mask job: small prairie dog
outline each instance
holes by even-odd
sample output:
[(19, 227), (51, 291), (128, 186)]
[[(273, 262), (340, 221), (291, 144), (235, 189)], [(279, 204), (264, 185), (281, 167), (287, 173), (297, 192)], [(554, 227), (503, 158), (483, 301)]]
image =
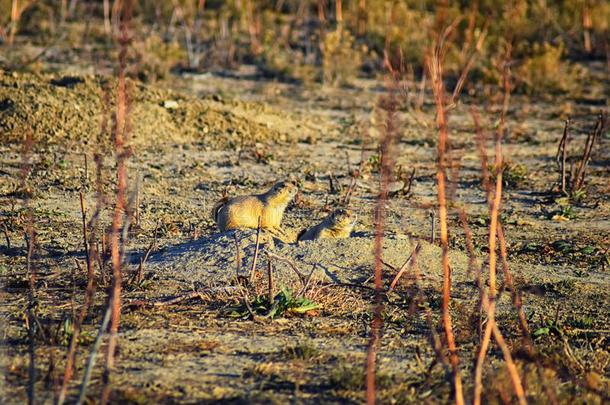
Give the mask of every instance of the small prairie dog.
[(281, 233), (280, 225), (286, 208), (297, 192), (297, 186), (290, 182), (278, 182), (268, 191), (262, 194), (246, 196), (240, 196), (221, 201), (217, 203), (213, 210), (213, 217), (221, 232), (233, 229), (248, 228), (258, 229), (259, 217), (261, 220), (261, 228), (268, 230), (277, 231)]
[(336, 210), (329, 215), (319, 224), (303, 232), (298, 238), (299, 241), (306, 240), (313, 240), (325, 238), (348, 238), (350, 235), (355, 223), (355, 218), (353, 212), (349, 209), (343, 209), (341, 208)]

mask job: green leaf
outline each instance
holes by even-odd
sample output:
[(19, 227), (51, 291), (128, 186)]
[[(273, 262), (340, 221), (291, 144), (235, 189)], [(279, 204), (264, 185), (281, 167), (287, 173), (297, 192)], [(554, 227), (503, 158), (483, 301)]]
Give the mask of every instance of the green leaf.
[(550, 331), (550, 328), (548, 327), (542, 327), (544, 328), (540, 328), (535, 331), (534, 330), (533, 336), (535, 337), (539, 337), (545, 335), (549, 335)]
[(292, 300), (292, 296), (290, 290), (283, 286), (281, 288), (281, 293), (286, 302), (288, 303)]
[(306, 304), (305, 304), (298, 307), (292, 308), (291, 309), (292, 312), (301, 313), (305, 313), (312, 310), (316, 309), (320, 307), (320, 305), (311, 302)]
[(570, 204), (570, 199), (567, 197), (563, 197), (555, 199), (555, 203), (556, 203), (561, 206), (569, 206)]

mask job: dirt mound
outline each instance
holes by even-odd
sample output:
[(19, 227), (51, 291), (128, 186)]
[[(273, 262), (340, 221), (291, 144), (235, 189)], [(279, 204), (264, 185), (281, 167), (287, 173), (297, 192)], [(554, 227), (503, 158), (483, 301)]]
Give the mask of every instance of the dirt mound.
[[(217, 234), (194, 241), (170, 247), (151, 257), (149, 269), (160, 276), (182, 281), (186, 283), (223, 284), (234, 278), (237, 266), (235, 258), (239, 258), (240, 274), (246, 276), (251, 266), (254, 255), (256, 230), (241, 230)], [(267, 269), (267, 250), (291, 261), (302, 274), (309, 274), (315, 264), (315, 278), (328, 282), (353, 283), (361, 283), (373, 275), (374, 257), (374, 241), (371, 235), (363, 235), (342, 239), (331, 239), (300, 242), (299, 244), (286, 244), (276, 241), (268, 242), (269, 238), (264, 234), (261, 238), (261, 251), (257, 265), (258, 270)], [(423, 241), (418, 257), (418, 265), (425, 283), (439, 283), (441, 252), (440, 248)], [(414, 249), (414, 242), (407, 237), (389, 235), (383, 240), (384, 256), (398, 269)], [(454, 277), (461, 280), (466, 278), (468, 260), (465, 254), (453, 250), (450, 254)], [(290, 283), (298, 280), (296, 273), (285, 263), (273, 258), (275, 277), (281, 282)], [(240, 248), (239, 256), (236, 251), (236, 241)]]
[[(117, 79), (98, 76), (84, 76), (38, 75), (0, 71), (0, 126), (7, 142), (20, 142), (28, 131), (32, 131), (35, 143), (50, 144), (68, 143), (72, 145), (91, 142), (99, 134), (104, 110), (114, 112)], [(199, 99), (141, 84), (130, 80), (128, 84), (130, 91), (131, 143), (138, 145), (147, 145), (193, 139), (203, 142), (209, 148), (223, 148), (244, 145), (282, 137), (281, 131), (256, 118), (256, 111), (264, 110), (265, 106), (223, 100), (219, 98)], [(104, 139), (110, 139), (109, 134), (104, 134)]]

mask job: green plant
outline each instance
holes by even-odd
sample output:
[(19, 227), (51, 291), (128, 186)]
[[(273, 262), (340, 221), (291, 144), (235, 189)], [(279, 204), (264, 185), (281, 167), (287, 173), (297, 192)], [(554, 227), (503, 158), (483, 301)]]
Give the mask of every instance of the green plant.
[(365, 164), (365, 170), (369, 172), (379, 172), (381, 165), (381, 156), (378, 154), (372, 154), (368, 159)]
[(286, 287), (282, 286), (279, 292), (271, 302), (266, 294), (259, 295), (249, 304), (245, 304), (237, 308), (233, 308), (228, 316), (241, 318), (255, 315), (273, 319), (291, 314), (304, 314), (308, 312), (319, 308), (320, 305), (304, 297), (300, 297), (294, 296), (292, 291)]
[[(516, 164), (509, 160), (505, 160), (502, 164), (502, 182), (504, 187), (511, 188), (515, 188), (521, 186), (525, 183), (528, 178), (528, 174), (527, 167), (522, 164)], [(494, 182), (497, 175), (495, 165), (489, 165), (488, 169), (491, 177), (492, 182)]]
[(559, 207), (555, 210), (549, 213), (549, 219), (560, 221), (565, 221), (570, 220), (576, 218), (576, 214), (570, 198), (568, 197), (562, 197), (555, 200), (555, 201)]

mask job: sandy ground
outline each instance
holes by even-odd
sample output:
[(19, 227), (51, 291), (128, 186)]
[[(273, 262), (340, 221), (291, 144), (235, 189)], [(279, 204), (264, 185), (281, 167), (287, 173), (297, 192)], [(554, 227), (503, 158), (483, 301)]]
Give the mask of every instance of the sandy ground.
[[(363, 401), (363, 371), (371, 316), (374, 230), (373, 219), (379, 181), (376, 139), (384, 120), (377, 103), (384, 90), (376, 80), (361, 80), (349, 89), (320, 89), (262, 80), (246, 68), (233, 75), (186, 75), (155, 87), (133, 83), (133, 154), (128, 163), (130, 196), (138, 195), (139, 221), (128, 231), (125, 273), (130, 280), (149, 246), (153, 246), (140, 282), (126, 283), (116, 372), (112, 376), (115, 400), (130, 403), (254, 402), (258, 403), (311, 402), (339, 403)], [(542, 383), (550, 385), (562, 402), (602, 403), (607, 397), (610, 360), (608, 349), (610, 208), (608, 134), (596, 145), (588, 173), (586, 197), (568, 208), (550, 192), (557, 179), (554, 156), (567, 110), (574, 118), (574, 147), (581, 148), (607, 87), (592, 89), (590, 99), (532, 100), (518, 95), (513, 98), (503, 152), (508, 161), (526, 168), (504, 192), (502, 211), (511, 268), (540, 354), (540, 374), (523, 350), (509, 291), (500, 295), (498, 319), (520, 368), (532, 404), (549, 401)], [(74, 264), (84, 262), (78, 193), (83, 191), (89, 208), (95, 207), (94, 150), (105, 155), (103, 184), (112, 204), (114, 159), (105, 133), (99, 134), (105, 86), (113, 86), (112, 80), (89, 76), (37, 75), (0, 73), (0, 127), (10, 135), (1, 142), (1, 210), (11, 247), (3, 243), (0, 264), (3, 333), (1, 403), (22, 403), (26, 394), (27, 367), (26, 290), (23, 194), (19, 174), (21, 158), (20, 137), (30, 128), (34, 136), (33, 170), (29, 178), (37, 239), (34, 263), (38, 275), (37, 394), (50, 403), (63, 369), (67, 337), (63, 326), (83, 297), (85, 277)], [(447, 402), (452, 394), (443, 367), (435, 364), (425, 309), (431, 309), (433, 328), (438, 331), (442, 280), (438, 236), (432, 244), (430, 215), (436, 202), (434, 106), (426, 102), (421, 113), (400, 109), (396, 163), (415, 175), (410, 195), (388, 200), (383, 254), (386, 285), (420, 242), (418, 289), (412, 273), (386, 298), (378, 374), (381, 400), (388, 403)], [(304, 315), (288, 313), (275, 319), (251, 319), (243, 305), (243, 294), (236, 286), (236, 274), (248, 276), (255, 250), (256, 231), (217, 232), (209, 212), (220, 196), (263, 192), (279, 179), (294, 178), (300, 183), (300, 193), (284, 214), (284, 229), (295, 233), (320, 221), (343, 199), (355, 168), (363, 169), (349, 205), (359, 217), (350, 239), (285, 243), (265, 237), (250, 298), (266, 293), (267, 250), (291, 260), (302, 273), (314, 275), (306, 296), (318, 307)], [(498, 106), (474, 94), (454, 111), (450, 123), (453, 151), (462, 158), (453, 207), (466, 208), (479, 261), (486, 262), (488, 217), (469, 106), (478, 105), (486, 130), (494, 126)], [(452, 312), (467, 390), (471, 390), (478, 316), (475, 274), (469, 270), (465, 238), (454, 209), (451, 213)], [(80, 379), (88, 350), (104, 311), (109, 276), (107, 264), (97, 275), (99, 286), (86, 323), (77, 361), (76, 380)], [(484, 392), (489, 403), (497, 403), (510, 386), (498, 347), (492, 347)], [(274, 262), (277, 292), (282, 284), (298, 292), (302, 283), (288, 265)], [(151, 303), (195, 291), (204, 297), (159, 307), (128, 305), (139, 300)], [(102, 354), (88, 390), (92, 400), (100, 394)], [(391, 183), (391, 191), (401, 190), (401, 181)], [(78, 383), (73, 382), (69, 395), (77, 395)]]

